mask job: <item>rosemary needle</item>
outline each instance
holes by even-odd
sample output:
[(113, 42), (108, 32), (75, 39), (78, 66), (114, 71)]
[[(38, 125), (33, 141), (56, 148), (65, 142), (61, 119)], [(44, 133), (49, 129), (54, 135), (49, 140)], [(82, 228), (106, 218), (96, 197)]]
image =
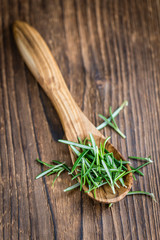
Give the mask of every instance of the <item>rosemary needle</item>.
[(120, 130), (117, 125), (112, 113), (112, 107), (110, 106), (109, 110), (111, 118), (113, 122), (112, 126), (113, 124), (112, 128), (118, 133), (119, 133), (120, 136), (124, 138), (126, 138), (126, 137)]
[(64, 192), (70, 191), (80, 186), (80, 183), (79, 182), (65, 189)]
[[(60, 164), (59, 164), (55, 166), (50, 167), (49, 169), (39, 174), (36, 178), (37, 179), (44, 176), (49, 173), (52, 172), (54, 172), (52, 173), (58, 172), (62, 170), (61, 167), (59, 171), (59, 167), (60, 167), (64, 164), (62, 163)], [(45, 162), (44, 165), (46, 165)]]
[(65, 140), (58, 140), (59, 142), (73, 146), (85, 149), (90, 149), (90, 150), (94, 148), (92, 147), (91, 146), (78, 143)]
[(131, 191), (133, 192), (128, 192), (127, 196), (128, 195), (129, 196), (130, 195), (141, 194), (150, 196), (155, 202), (157, 202), (153, 193), (142, 191)]
[(143, 158), (143, 157), (129, 156), (128, 157), (129, 159), (138, 160), (147, 161), (151, 163), (154, 162), (151, 160), (151, 156)]

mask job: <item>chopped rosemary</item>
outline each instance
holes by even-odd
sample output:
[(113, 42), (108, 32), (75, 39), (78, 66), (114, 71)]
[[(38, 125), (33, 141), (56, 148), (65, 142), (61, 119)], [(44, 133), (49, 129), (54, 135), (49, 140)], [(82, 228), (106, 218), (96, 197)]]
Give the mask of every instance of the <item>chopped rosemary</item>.
[(56, 179), (65, 169), (72, 175), (72, 179), (76, 179), (78, 181), (79, 176), (79, 184), (74, 185), (66, 189), (65, 192), (73, 189), (76, 187), (80, 187), (80, 192), (85, 184), (88, 188), (87, 192), (94, 191), (94, 196), (96, 196), (96, 189), (105, 184), (108, 184), (111, 188), (114, 195), (115, 193), (115, 187), (120, 187), (119, 184), (126, 188), (123, 177), (131, 172), (133, 173), (138, 172), (139, 174), (139, 169), (149, 164), (152, 161), (148, 161), (136, 168), (132, 168), (129, 172), (124, 165), (130, 162), (115, 159), (114, 155), (106, 150), (105, 146), (110, 137), (106, 138), (104, 144), (100, 144), (100, 148), (96, 145), (95, 140), (92, 134), (90, 134), (90, 138), (86, 140), (85, 138), (85, 143), (78, 137), (79, 143), (69, 141), (65, 140), (59, 140), (59, 142), (70, 145), (70, 146), (73, 151), (77, 156), (77, 159), (73, 165), (72, 169), (68, 168), (65, 164), (58, 161), (53, 161), (54, 165), (47, 164), (37, 159), (37, 161), (47, 166), (49, 169), (40, 174), (36, 177), (37, 179), (46, 175), (49, 175), (53, 173), (57, 173)]
[[(88, 185), (88, 189), (87, 193), (94, 190), (94, 196), (96, 196), (96, 189), (105, 184), (108, 184), (111, 188), (114, 195), (115, 193), (115, 187), (119, 187), (117, 183), (119, 181), (122, 186), (126, 187), (124, 183), (123, 176), (124, 175), (128, 174), (128, 172), (127, 168), (123, 169), (123, 166), (129, 162), (123, 161), (119, 161), (114, 158), (113, 153), (106, 152), (105, 150), (105, 146), (110, 137), (106, 138), (106, 139), (103, 145), (101, 143), (99, 149), (95, 142), (95, 140), (92, 134), (90, 134), (90, 137), (87, 142), (85, 139), (85, 145), (80, 138), (78, 138), (80, 143), (77, 143), (65, 140), (59, 140), (59, 142), (70, 145), (70, 146), (75, 154), (77, 155), (77, 159), (74, 164), (72, 168), (72, 174), (76, 169), (76, 171), (81, 173), (82, 174), (78, 175), (80, 178), (80, 184), (79, 186), (81, 191), (84, 185)], [(83, 151), (81, 152), (76, 148), (77, 147)]]
[[(85, 184), (88, 188), (87, 194), (92, 191), (96, 199), (96, 189), (106, 184), (108, 184), (111, 188), (114, 195), (115, 193), (115, 187), (120, 188), (120, 183), (124, 188), (125, 186), (123, 177), (132, 171), (134, 180), (136, 180), (134, 173), (144, 176), (144, 174), (138, 169), (140, 169), (153, 162), (150, 156), (145, 158), (141, 157), (131, 156), (128, 157), (129, 159), (146, 161), (145, 163), (135, 168), (131, 166), (129, 161), (118, 160), (114, 157), (113, 153), (108, 152), (105, 148), (105, 146), (110, 137), (106, 138), (103, 145), (101, 142), (99, 147), (96, 145), (95, 140), (92, 134), (90, 134), (90, 138), (83, 141), (78, 137), (78, 142), (79, 143), (65, 140), (59, 140), (59, 142), (69, 145), (74, 153), (78, 156), (72, 168), (68, 167), (65, 163), (58, 162), (60, 161), (53, 160), (53, 164), (49, 164), (37, 159), (35, 160), (49, 168), (38, 175), (37, 175), (36, 179), (44, 176), (48, 176), (52, 174), (57, 174), (53, 181), (52, 186), (62, 172), (66, 171), (72, 176), (72, 180), (76, 179), (77, 183), (65, 189), (64, 192), (71, 191), (79, 186), (80, 192)], [(99, 116), (105, 121), (97, 127), (98, 131), (108, 125), (110, 126), (118, 133), (124, 138), (126, 137), (120, 130), (115, 122), (115, 118), (124, 107), (128, 105), (128, 101), (124, 101), (120, 107), (116, 111), (112, 113), (112, 107), (109, 108), (110, 117), (107, 118), (100, 114)], [(126, 195), (140, 194), (144, 194), (149, 196), (155, 201), (156, 201), (153, 193), (146, 192), (142, 191), (132, 191)], [(129, 172), (125, 164), (129, 164), (131, 169)], [(110, 208), (114, 203), (109, 203)]]
[(111, 188), (115, 195), (115, 187), (119, 187), (118, 180), (123, 187), (126, 187), (124, 183), (123, 176), (127, 174), (127, 168), (124, 169), (124, 166), (129, 162), (120, 160), (120, 162), (114, 158), (113, 153), (106, 152), (105, 146), (110, 137), (106, 138), (103, 145), (100, 143), (100, 148), (96, 145), (95, 140), (92, 134), (90, 134), (90, 138), (84, 142), (78, 137), (79, 143), (77, 143), (65, 140), (59, 140), (59, 142), (70, 145), (70, 146), (73, 151), (77, 156), (77, 159), (73, 165), (72, 169), (68, 168), (65, 164), (58, 161), (53, 161), (53, 165), (45, 163), (37, 159), (38, 162), (48, 167), (48, 169), (38, 175), (36, 178), (37, 179), (44, 176), (56, 173), (57, 174), (53, 181), (53, 184), (57, 178), (65, 169), (73, 176), (72, 179), (76, 179), (78, 181), (79, 176), (79, 182), (72, 186), (63, 191), (69, 191), (79, 186), (80, 192), (85, 184), (88, 188), (88, 192), (93, 191), (95, 198), (96, 196), (96, 189), (103, 185), (108, 184)]
[(96, 128), (99, 130), (100, 130), (106, 126), (108, 125), (114, 129), (121, 137), (126, 138), (126, 137), (120, 130), (116, 123), (115, 118), (119, 113), (125, 106), (128, 106), (128, 101), (124, 101), (120, 107), (113, 113), (112, 114), (112, 109), (111, 105), (109, 109), (110, 117), (108, 118), (104, 117), (103, 115), (99, 114), (99, 117), (103, 119), (105, 121)]
[[(53, 181), (52, 185), (53, 185), (58, 176), (64, 171), (68, 171), (68, 173), (72, 175), (72, 180), (77, 180), (77, 183), (65, 189), (64, 192), (70, 191), (78, 187), (80, 187), (80, 192), (85, 184), (88, 188), (88, 191), (85, 192), (89, 193), (92, 190), (95, 198), (96, 198), (96, 189), (106, 184), (108, 184), (111, 188), (114, 195), (115, 193), (115, 187), (120, 187), (119, 184), (120, 184), (124, 187), (126, 187), (124, 183), (123, 177), (129, 173), (137, 173), (141, 175), (144, 175), (139, 169), (151, 163), (152, 163), (151, 157), (146, 158), (138, 157), (128, 157), (131, 159), (143, 160), (147, 162), (141, 165), (136, 168), (130, 166), (132, 170), (128, 171), (125, 165), (131, 163), (127, 161), (117, 160), (113, 155), (113, 153), (108, 152), (105, 148), (105, 146), (110, 137), (106, 138), (104, 144), (100, 144), (100, 148), (96, 145), (95, 140), (92, 134), (90, 134), (90, 139), (85, 139), (84, 143), (79, 137), (78, 139), (79, 143), (77, 143), (65, 140), (59, 140), (59, 142), (64, 143), (69, 145), (73, 151), (77, 156), (77, 159), (74, 164), (72, 168), (68, 167), (65, 163), (58, 162), (60, 161), (53, 160), (53, 165), (44, 162), (38, 159), (35, 159), (39, 162), (49, 168), (48, 169), (39, 174), (36, 178), (37, 179), (44, 176), (48, 176), (52, 174), (57, 174)], [(155, 201), (156, 201), (153, 193), (146, 192), (140, 191), (129, 192), (127, 195), (140, 194), (144, 194), (150, 196)], [(81, 153), (78, 149), (82, 149)], [(110, 207), (113, 205), (111, 204), (108, 206)]]

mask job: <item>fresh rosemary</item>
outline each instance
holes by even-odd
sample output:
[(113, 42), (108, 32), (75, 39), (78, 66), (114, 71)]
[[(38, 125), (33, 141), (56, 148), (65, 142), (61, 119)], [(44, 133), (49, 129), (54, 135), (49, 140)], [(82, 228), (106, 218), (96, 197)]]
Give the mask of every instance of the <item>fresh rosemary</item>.
[[(69, 145), (74, 153), (77, 155), (77, 159), (74, 164), (72, 168), (70, 168), (64, 163), (57, 161), (53, 160), (53, 165), (43, 162), (37, 159), (38, 162), (48, 167), (48, 169), (38, 175), (36, 178), (37, 179), (46, 175), (48, 176), (55, 173), (57, 174), (53, 181), (53, 185), (58, 176), (66, 169), (72, 176), (72, 180), (77, 180), (77, 183), (69, 187), (64, 190), (65, 192), (70, 191), (78, 187), (80, 187), (80, 192), (85, 184), (88, 188), (88, 191), (85, 192), (89, 193), (91, 191), (95, 192), (94, 193), (94, 197), (96, 198), (96, 189), (106, 184), (108, 184), (111, 188), (114, 195), (115, 193), (115, 187), (120, 187), (120, 183), (124, 187), (126, 187), (124, 181), (123, 177), (131, 172), (134, 173), (143, 174), (138, 170), (152, 162), (149, 156), (148, 158), (130, 157), (128, 158), (135, 159), (145, 160), (146, 162), (136, 168), (132, 168), (132, 170), (128, 171), (125, 165), (131, 163), (127, 161), (117, 160), (113, 155), (113, 153), (108, 152), (105, 147), (106, 144), (110, 137), (106, 138), (103, 145), (100, 142), (100, 147), (96, 146), (95, 140), (92, 134), (90, 134), (90, 138), (83, 141), (79, 137), (79, 143), (69, 141), (65, 140), (59, 140), (59, 142)], [(143, 191), (137, 191), (135, 194), (139, 194), (143, 194)], [(153, 194), (151, 194), (144, 192), (144, 194), (151, 196), (153, 199)], [(133, 191), (127, 195), (134, 194)]]
[(143, 157), (130, 156), (127, 158), (131, 159), (136, 160), (148, 161), (147, 162), (151, 163), (154, 161), (151, 160), (151, 156), (143, 158)]
[(108, 118), (104, 117), (103, 115), (99, 114), (99, 117), (103, 119), (105, 121), (96, 128), (99, 130), (100, 130), (106, 126), (108, 125), (114, 129), (121, 137), (126, 138), (126, 137), (121, 131), (117, 125), (115, 119), (115, 118), (125, 106), (128, 106), (128, 101), (124, 101), (120, 107), (113, 113), (112, 112), (112, 108), (110, 105), (109, 109), (110, 117)]
[[(77, 177), (80, 177), (80, 184), (79, 186), (81, 191), (84, 185), (88, 185), (88, 189), (87, 193), (94, 190), (94, 194), (96, 197), (96, 189), (102, 186), (103, 185), (108, 184), (111, 188), (114, 195), (115, 193), (115, 187), (119, 188), (118, 181), (119, 181), (122, 186), (126, 187), (124, 183), (123, 176), (127, 174), (127, 170), (123, 168), (124, 165), (128, 163), (128, 162), (120, 160), (120, 161), (116, 160), (113, 155), (113, 153), (108, 153), (110, 152), (106, 151), (105, 146), (110, 137), (109, 137), (105, 140), (104, 144), (100, 144), (100, 145), (99, 149), (95, 142), (95, 140), (92, 134), (90, 134), (90, 138), (86, 141), (85, 139), (86, 144), (72, 142), (65, 140), (59, 140), (59, 142), (70, 145), (70, 146), (73, 151), (77, 156), (77, 159), (75, 163), (72, 168), (71, 173), (73, 173), (76, 169)], [(81, 152), (76, 148), (77, 147), (82, 150)], [(82, 142), (81, 139), (80, 142)]]
[[(129, 161), (124, 161), (115, 159), (114, 155), (106, 150), (105, 146), (110, 137), (106, 138), (106, 139), (103, 145), (101, 142), (99, 147), (96, 145), (95, 140), (92, 134), (90, 134), (90, 138), (83, 141), (78, 137), (78, 143), (65, 140), (59, 140), (59, 142), (69, 145), (74, 153), (78, 156), (72, 168), (68, 167), (63, 161), (63, 163), (55, 160), (51, 161), (54, 163), (50, 164), (46, 163), (36, 158), (37, 162), (38, 162), (48, 167), (48, 169), (39, 174), (36, 179), (53, 174), (57, 174), (53, 181), (52, 185), (54, 185), (55, 181), (60, 175), (62, 172), (66, 171), (72, 176), (72, 180), (76, 180), (78, 182), (64, 190), (65, 192), (70, 191), (78, 187), (80, 188), (80, 192), (85, 184), (88, 188), (88, 192), (93, 191), (95, 199), (96, 197), (96, 189), (106, 184), (108, 184), (111, 188), (114, 195), (115, 193), (115, 187), (119, 188), (120, 183), (124, 188), (125, 186), (123, 177), (132, 171), (133, 177), (136, 181), (135, 173), (144, 176), (144, 174), (138, 169), (140, 169), (153, 162), (150, 156), (144, 158), (142, 157), (130, 156), (127, 158), (134, 160), (138, 160), (145, 161), (145, 163), (135, 168), (131, 166)], [(97, 127), (98, 131), (108, 125), (111, 127), (124, 138), (126, 137), (120, 130), (115, 122), (115, 118), (124, 107), (128, 105), (128, 101), (124, 101), (120, 107), (116, 111), (112, 113), (112, 107), (109, 108), (110, 117), (107, 118), (100, 114), (98, 115), (105, 121)], [(146, 192), (142, 191), (132, 191), (126, 195), (141, 194), (150, 196), (154, 201), (156, 201), (153, 193)], [(129, 172), (125, 164), (129, 164), (131, 169)], [(110, 203), (108, 207), (110, 207), (114, 204)]]
[(135, 194), (142, 195), (140, 194), (149, 196), (156, 202), (157, 202), (153, 193), (142, 191), (132, 191), (133, 192), (129, 192), (127, 195), (127, 196), (132, 195), (137, 195)]

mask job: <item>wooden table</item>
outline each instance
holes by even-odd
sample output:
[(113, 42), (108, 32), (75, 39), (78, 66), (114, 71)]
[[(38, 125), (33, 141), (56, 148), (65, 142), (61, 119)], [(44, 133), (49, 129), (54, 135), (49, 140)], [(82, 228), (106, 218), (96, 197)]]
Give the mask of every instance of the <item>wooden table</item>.
[[(67, 146), (61, 144), (56, 141), (65, 137), (60, 121), (48, 98), (25, 66), (14, 42), (11, 25), (17, 19), (26, 21), (35, 27), (45, 39), (57, 62), (74, 99), (89, 119), (97, 126), (101, 121), (97, 114), (107, 115), (110, 104), (115, 109), (126, 99), (130, 104), (117, 118), (117, 122), (121, 129), (127, 136), (125, 140), (107, 126), (103, 132), (106, 136), (111, 135), (111, 141), (127, 159), (127, 155), (146, 156), (151, 155), (154, 162), (143, 169), (144, 177), (137, 176), (137, 180), (134, 184), (132, 190), (141, 190), (153, 192), (159, 203), (160, 179), (160, 74), (160, 33), (160, 2), (155, 0), (112, 1), (94, 0), (87, 1), (57, 0), (22, 0), (2, 0), (0, 4), (0, 239), (11, 240), (23, 239), (70, 240), (74, 239), (95, 240), (102, 239), (106, 240), (125, 239), (143, 240), (160, 239), (160, 207), (147, 196), (130, 196), (109, 208), (92, 200), (85, 194), (77, 190), (65, 194), (62, 190), (71, 185), (71, 178), (67, 173), (60, 176), (52, 189), (53, 176), (42, 179), (35, 180), (36, 175), (42, 171), (41, 166), (35, 161), (37, 157), (49, 163), (53, 159), (64, 161), (71, 166), (71, 162)], [(132, 161), (134, 167), (139, 166), (141, 162)]]

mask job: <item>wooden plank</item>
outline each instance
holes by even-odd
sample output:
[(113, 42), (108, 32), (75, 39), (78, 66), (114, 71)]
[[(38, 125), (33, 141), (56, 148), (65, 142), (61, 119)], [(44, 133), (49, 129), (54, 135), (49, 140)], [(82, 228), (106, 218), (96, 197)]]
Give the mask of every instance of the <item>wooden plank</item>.
[[(114, 205), (111, 209), (88, 198), (84, 193), (77, 190), (70, 193), (64, 193), (63, 189), (72, 184), (70, 176), (62, 174), (55, 184), (54, 188), (51, 187), (53, 176), (35, 181), (35, 177), (43, 168), (35, 162), (36, 157), (48, 162), (54, 159), (64, 161), (71, 166), (71, 162), (67, 147), (57, 143), (58, 139), (64, 137), (63, 130), (55, 111), (47, 97), (24, 65), (15, 45), (12, 34), (11, 25), (15, 19), (25, 20), (37, 28), (48, 44), (61, 70), (72, 95), (79, 106), (90, 120), (97, 126), (101, 121), (98, 116), (99, 113), (107, 115), (109, 106), (116, 108), (125, 100), (129, 100), (129, 106), (116, 118), (121, 130), (128, 136), (125, 141), (108, 127), (103, 130), (104, 135), (112, 135), (112, 142), (126, 158), (130, 155), (145, 156), (151, 155), (155, 163), (143, 169), (145, 177), (138, 177), (133, 186), (133, 190), (143, 190), (153, 192), (159, 203), (160, 177), (160, 161), (159, 156), (160, 134), (159, 128), (160, 122), (160, 86), (159, 82), (160, 30), (160, 17), (159, 13), (160, 5), (158, 1), (135, 1), (75, 0), (55, 0), (39, 1), (1, 0), (0, 9), (0, 239), (96, 239), (142, 239), (160, 240), (160, 209), (158, 204), (154, 203), (151, 199), (144, 196), (131, 196)], [(133, 166), (138, 166), (139, 162), (133, 162)]]

